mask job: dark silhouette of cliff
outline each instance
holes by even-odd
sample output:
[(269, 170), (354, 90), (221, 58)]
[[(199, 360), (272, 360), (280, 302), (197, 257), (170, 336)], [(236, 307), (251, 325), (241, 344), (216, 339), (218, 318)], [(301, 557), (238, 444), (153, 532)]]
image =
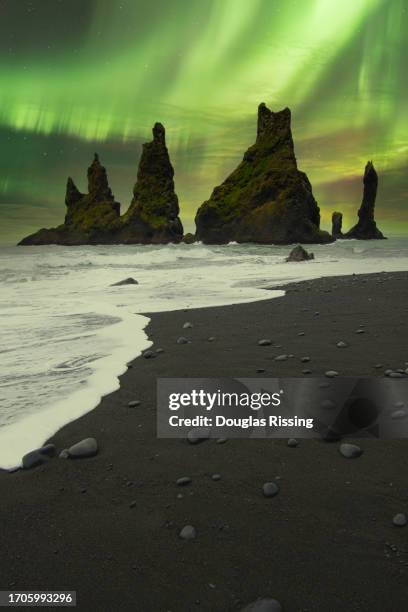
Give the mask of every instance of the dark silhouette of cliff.
[(196, 216), (196, 238), (206, 243), (248, 242), (286, 244), (298, 242), (307, 243), (325, 243), (333, 240), (330, 234), (320, 229), (320, 212), (312, 192), (312, 187), (305, 173), (298, 171), (291, 130), (291, 114), (288, 108), (274, 114), (262, 103), (258, 109), (257, 141), (245, 153), (242, 161), (223, 183), (214, 189), (210, 198), (199, 207)]
[(358, 212), (359, 219), (356, 225), (344, 235), (344, 238), (353, 238), (365, 240), (372, 239), (383, 239), (385, 238), (381, 231), (377, 228), (374, 216), (375, 203), (376, 199), (378, 183), (378, 176), (373, 164), (370, 160), (366, 165), (363, 180), (364, 187), (362, 203)]
[(128, 211), (120, 217), (120, 204), (116, 202), (109, 185), (106, 170), (101, 164), (97, 153), (88, 171), (88, 194), (82, 194), (69, 176), (67, 183), (65, 202), (67, 209), (64, 223), (56, 228), (43, 229), (21, 240), (20, 245), (62, 244), (66, 245), (93, 244), (140, 243), (158, 243), (179, 242), (183, 236), (183, 228), (178, 216), (179, 212), (178, 200), (174, 188), (173, 171), (165, 141), (165, 131), (163, 125), (156, 123), (153, 129), (153, 141), (144, 145), (138, 171), (137, 180), (134, 189), (134, 196)]
[(342, 229), (342, 225), (343, 215), (341, 212), (333, 212), (332, 217), (332, 234), (333, 238), (337, 239), (343, 237)]

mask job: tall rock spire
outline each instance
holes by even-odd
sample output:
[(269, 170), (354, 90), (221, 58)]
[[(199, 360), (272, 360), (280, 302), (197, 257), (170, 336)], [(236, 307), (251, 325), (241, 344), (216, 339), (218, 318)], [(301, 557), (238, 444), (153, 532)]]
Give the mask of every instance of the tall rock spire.
[(97, 153), (94, 154), (94, 159), (87, 172), (88, 182), (88, 193), (96, 200), (114, 201), (114, 197), (109, 186), (106, 170), (101, 164)]
[(341, 238), (343, 237), (342, 230), (342, 226), (343, 214), (340, 212), (333, 212), (332, 217), (332, 236), (337, 239), (337, 238)]
[(79, 191), (71, 177), (68, 177), (67, 182), (66, 190), (65, 203), (68, 208), (71, 206), (76, 204), (84, 195)]
[(381, 231), (377, 228), (374, 216), (375, 203), (376, 199), (378, 183), (378, 175), (371, 160), (366, 163), (363, 179), (363, 196), (361, 205), (358, 214), (359, 219), (356, 225), (344, 235), (345, 238), (367, 239), (383, 239), (385, 238)]
[(207, 243), (226, 243), (230, 241), (285, 244), (297, 242), (310, 243), (321, 243), (330, 242), (334, 239), (326, 232), (320, 230), (320, 212), (312, 192), (312, 188), (305, 173), (298, 171), (291, 129), (291, 113), (288, 107), (278, 112), (273, 112), (263, 103), (258, 106), (257, 134), (256, 141), (245, 153), (242, 161), (223, 183), (214, 189), (210, 198), (199, 207), (196, 216), (196, 238)]
[(125, 242), (179, 242), (183, 236), (183, 229), (179, 216), (179, 205), (174, 184), (174, 171), (170, 159), (165, 138), (165, 127), (160, 123), (156, 123), (152, 129), (153, 140), (143, 145), (142, 153), (138, 168), (137, 179), (133, 191), (133, 198), (128, 211), (124, 216), (122, 235)]

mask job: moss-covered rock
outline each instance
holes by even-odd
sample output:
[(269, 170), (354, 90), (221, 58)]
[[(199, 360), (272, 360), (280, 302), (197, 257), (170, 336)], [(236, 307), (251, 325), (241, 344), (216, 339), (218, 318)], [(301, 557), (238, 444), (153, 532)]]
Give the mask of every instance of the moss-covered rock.
[(165, 142), (165, 131), (163, 125), (156, 123), (153, 129), (153, 141), (144, 145), (132, 202), (127, 212), (120, 217), (120, 205), (115, 199), (110, 188), (105, 168), (101, 165), (97, 153), (88, 171), (88, 194), (81, 194), (70, 176), (67, 182), (65, 202), (67, 209), (64, 224), (52, 229), (43, 229), (21, 240), (20, 245), (62, 244), (67, 245), (92, 244), (147, 243), (157, 243), (180, 242), (183, 236), (183, 228), (178, 216), (179, 212), (178, 198), (174, 190), (174, 172)]
[(123, 242), (157, 243), (174, 242), (180, 242), (183, 237), (183, 229), (179, 216), (179, 206), (174, 184), (174, 173), (165, 140), (165, 130), (162, 124), (156, 123), (153, 128), (153, 141), (144, 144), (131, 204), (122, 221), (122, 228), (120, 235)]
[(291, 131), (291, 114), (288, 108), (274, 114), (262, 103), (258, 109), (257, 142), (246, 151), (243, 160), (221, 185), (215, 188), (209, 200), (203, 203), (197, 211), (196, 220), (196, 238), (206, 243), (226, 243), (231, 241), (244, 242), (288, 244), (296, 242), (309, 243), (325, 243), (334, 240), (329, 234), (319, 229), (321, 212), (313, 196), (311, 185), (306, 175), (298, 170)]
[(82, 194), (77, 188), (73, 180), (69, 177), (67, 183), (65, 201), (67, 208), (64, 224), (52, 229), (42, 229), (22, 240), (20, 244), (24, 245), (55, 244), (71, 245), (84, 244), (93, 244), (110, 242), (112, 236), (120, 226), (120, 204), (116, 202), (109, 185), (106, 170), (100, 163), (98, 155), (96, 153), (94, 159), (88, 170), (88, 194)]

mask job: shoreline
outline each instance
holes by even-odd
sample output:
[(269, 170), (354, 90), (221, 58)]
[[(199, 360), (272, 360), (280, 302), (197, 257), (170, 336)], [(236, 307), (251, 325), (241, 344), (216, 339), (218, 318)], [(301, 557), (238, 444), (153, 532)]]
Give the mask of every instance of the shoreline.
[[(117, 347), (114, 352), (95, 362), (89, 384), (76, 390), (62, 400), (55, 402), (42, 412), (29, 414), (22, 420), (5, 427), (0, 442), (4, 448), (13, 448), (13, 453), (2, 457), (0, 470), (17, 470), (22, 457), (33, 449), (42, 445), (45, 441), (74, 420), (97, 408), (103, 397), (117, 390), (120, 384), (120, 378), (126, 371), (128, 363), (135, 359), (150, 346), (150, 339), (145, 332), (148, 322), (142, 327), (135, 325), (134, 316), (151, 321), (152, 316), (184, 310), (179, 305), (173, 310), (161, 310), (153, 312), (132, 312), (133, 308), (129, 303), (126, 314), (117, 304), (109, 306), (107, 302), (98, 308), (98, 314), (122, 317), (122, 321), (116, 325), (99, 331), (98, 336), (115, 335), (117, 325), (130, 330), (133, 322), (133, 335), (138, 334), (138, 349), (128, 342)], [(285, 263), (289, 275), (286, 280), (274, 281), (265, 278), (262, 283), (259, 278), (255, 285), (250, 279), (243, 289), (249, 295), (244, 299), (236, 292), (235, 297), (236, 301), (220, 306), (211, 304), (186, 309), (186, 312), (210, 308), (226, 307), (284, 297), (287, 287), (295, 287), (302, 283), (308, 283), (321, 279), (341, 279), (350, 275), (342, 274), (324, 276), (324, 270), (319, 267), (321, 262), (314, 260), (310, 262), (304, 262), (292, 264)], [(109, 373), (110, 383), (103, 374), (109, 365), (114, 364), (114, 374)], [(265, 294), (268, 290), (276, 292), (275, 298), (271, 298)], [(77, 409), (85, 400), (86, 408)], [(383, 273), (369, 271), (369, 276)], [(383, 272), (389, 274), (402, 273), (398, 271)], [(251, 288), (256, 297), (250, 298)], [(74, 418), (64, 416), (64, 414), (73, 414)], [(367, 260), (370, 266), (373, 261)]]
[[(341, 376), (383, 376), (384, 370), (402, 368), (408, 359), (405, 317), (408, 310), (408, 271), (354, 276), (327, 277), (272, 287), (287, 292), (281, 297), (234, 305), (143, 314), (151, 319), (145, 330), (154, 350), (163, 349), (155, 359), (136, 358), (120, 380), (120, 389), (104, 397), (96, 408), (60, 429), (50, 440), (61, 450), (90, 435), (98, 440), (100, 452), (91, 459), (68, 461), (55, 459), (31, 471), (0, 472), (3, 523), (1, 567), (2, 589), (77, 589), (79, 609), (122, 609), (183, 612), (193, 610), (237, 610), (258, 597), (276, 597), (287, 610), (342, 610), (352, 597), (352, 610), (384, 610), (391, 600), (396, 609), (404, 609), (408, 556), (404, 549), (405, 532), (392, 526), (392, 515), (407, 510), (405, 472), (408, 466), (408, 440), (364, 440), (364, 455), (352, 463), (339, 456), (337, 445), (302, 439), (297, 449), (287, 448), (285, 440), (232, 440), (220, 445), (211, 440), (193, 447), (182, 440), (156, 439), (155, 384), (156, 377), (301, 377), (304, 365), (299, 358), (308, 354), (313, 377), (335, 368)], [(282, 492), (271, 501), (259, 494), (264, 481), (279, 478)], [(177, 534), (186, 523), (196, 526), (198, 536), (194, 542), (182, 542)], [(193, 483), (183, 488), (174, 483), (180, 477), (191, 476)], [(278, 363), (274, 358), (279, 353), (292, 353), (295, 357)], [(271, 347), (259, 347), (257, 341), (265, 337), (273, 340)], [(192, 343), (178, 346), (177, 337), (186, 335)], [(346, 350), (335, 348), (340, 339), (350, 343)], [(27, 550), (43, 552), (33, 561)], [(140, 400), (139, 407), (127, 407), (134, 400)], [(182, 329), (187, 320), (193, 324), (192, 329)], [(218, 472), (222, 478), (216, 482), (210, 476)], [(354, 333), (364, 325), (364, 334)]]

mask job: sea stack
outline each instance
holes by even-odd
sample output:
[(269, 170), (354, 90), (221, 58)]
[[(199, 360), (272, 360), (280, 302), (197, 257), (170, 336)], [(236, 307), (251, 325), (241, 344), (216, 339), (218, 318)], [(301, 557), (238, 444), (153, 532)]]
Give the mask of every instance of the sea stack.
[(144, 144), (137, 175), (137, 179), (133, 192), (133, 198), (130, 206), (123, 218), (123, 226), (120, 234), (121, 242), (130, 243), (157, 243), (180, 242), (183, 237), (183, 229), (179, 216), (179, 204), (174, 185), (174, 173), (165, 140), (165, 127), (160, 123), (156, 123), (153, 128), (153, 141)]
[(385, 238), (381, 231), (377, 228), (374, 218), (374, 211), (377, 192), (378, 180), (378, 176), (372, 161), (368, 161), (366, 165), (363, 179), (364, 189), (362, 202), (358, 214), (359, 219), (356, 225), (343, 236), (346, 238), (352, 238), (364, 240), (373, 239), (383, 239)]
[(270, 244), (311, 243), (326, 243), (334, 241), (328, 232), (320, 230), (320, 210), (313, 196), (311, 185), (306, 175), (298, 170), (291, 130), (291, 113), (288, 107), (277, 113), (270, 111), (263, 102), (258, 109), (257, 140), (246, 152), (242, 161), (223, 183), (214, 189), (210, 198), (199, 207), (196, 216), (196, 238), (206, 243), (224, 244), (231, 241)]
[(183, 237), (183, 227), (178, 216), (179, 210), (178, 199), (174, 189), (174, 172), (165, 142), (165, 129), (160, 123), (156, 123), (153, 129), (153, 141), (144, 145), (138, 171), (132, 202), (127, 212), (120, 217), (120, 204), (116, 202), (109, 185), (106, 170), (101, 164), (97, 153), (88, 171), (88, 193), (84, 194), (79, 191), (71, 177), (68, 177), (65, 200), (67, 210), (64, 223), (56, 228), (41, 230), (21, 240), (20, 245), (63, 244), (61, 245), (141, 243), (145, 244), (156, 243), (180, 242)]
[(343, 216), (341, 212), (333, 212), (332, 217), (332, 236), (336, 239), (343, 238), (342, 228), (342, 224)]
[(43, 229), (23, 239), (19, 244), (24, 245), (58, 244), (67, 245), (94, 244), (109, 242), (113, 232), (119, 228), (120, 220), (120, 204), (116, 202), (109, 185), (106, 170), (101, 164), (98, 156), (96, 153), (87, 173), (88, 181), (88, 194), (81, 194), (70, 176), (67, 181), (65, 201), (67, 211), (64, 223), (56, 228)]

